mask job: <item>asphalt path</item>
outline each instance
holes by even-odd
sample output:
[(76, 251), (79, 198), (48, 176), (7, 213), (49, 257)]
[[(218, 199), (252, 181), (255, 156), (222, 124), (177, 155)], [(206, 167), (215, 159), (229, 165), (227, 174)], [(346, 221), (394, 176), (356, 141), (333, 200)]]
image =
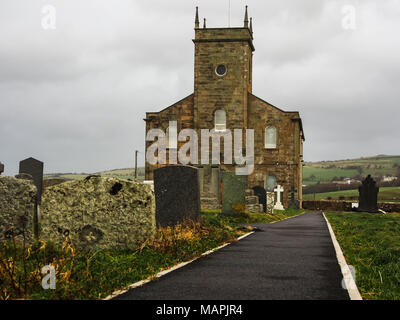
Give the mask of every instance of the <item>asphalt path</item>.
[(115, 298), (115, 300), (322, 300), (349, 300), (349, 294), (341, 287), (342, 276), (326, 222), (321, 213), (306, 213), (302, 215), (272, 224), (255, 224), (259, 231), (242, 240), (166, 275), (141, 287), (133, 289), (122, 295)]

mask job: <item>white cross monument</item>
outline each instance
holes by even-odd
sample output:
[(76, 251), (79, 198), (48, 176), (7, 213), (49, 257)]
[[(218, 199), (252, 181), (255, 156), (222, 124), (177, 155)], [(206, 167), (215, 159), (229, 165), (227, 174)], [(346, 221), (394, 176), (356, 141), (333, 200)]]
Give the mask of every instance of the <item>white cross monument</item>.
[(284, 208), (281, 202), (281, 192), (282, 192), (285, 190), (281, 187), (283, 186), (278, 185), (276, 189), (274, 189), (274, 193), (275, 191), (277, 194), (277, 201), (274, 207), (274, 210), (284, 210)]

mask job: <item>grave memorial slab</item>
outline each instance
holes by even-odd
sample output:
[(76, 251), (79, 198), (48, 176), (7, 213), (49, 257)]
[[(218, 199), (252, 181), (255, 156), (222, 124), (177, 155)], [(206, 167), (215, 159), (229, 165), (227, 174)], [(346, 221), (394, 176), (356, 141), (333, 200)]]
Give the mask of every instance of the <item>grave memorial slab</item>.
[(40, 161), (33, 158), (29, 158), (24, 160), (19, 163), (19, 174), (28, 174), (33, 177), (33, 182), (37, 189), (37, 199), (39, 205), (41, 202), (42, 191), (43, 181), (43, 173), (44, 163)]
[(198, 169), (190, 166), (170, 165), (158, 169), (154, 171), (154, 189), (156, 200), (156, 222), (158, 226), (165, 227), (177, 225), (187, 220), (197, 220), (200, 216), (200, 187)]
[(266, 197), (267, 208), (266, 212), (269, 214), (273, 214), (273, 211), (275, 203), (275, 196), (274, 192), (267, 192)]
[(263, 187), (257, 186), (253, 188), (254, 192), (255, 195), (258, 196), (259, 200), (259, 203), (263, 205), (263, 212), (266, 212), (267, 208), (267, 196), (266, 191)]
[(245, 192), (247, 184), (247, 176), (236, 175), (235, 172), (230, 172), (226, 171), (222, 173), (222, 214), (237, 214), (245, 210), (246, 200), (245, 198), (246, 196)]
[(372, 179), (371, 175), (368, 175), (366, 179), (362, 181), (362, 185), (359, 188), (359, 206), (357, 210), (357, 211), (362, 212), (368, 212), (372, 213), (379, 212), (378, 209), (378, 199), (379, 187), (376, 186), (376, 182)]
[(289, 208), (293, 209), (297, 209), (296, 210), (300, 208), (300, 205), (298, 200), (296, 200), (296, 196), (297, 190), (292, 186), (290, 190), (290, 197), (289, 204)]

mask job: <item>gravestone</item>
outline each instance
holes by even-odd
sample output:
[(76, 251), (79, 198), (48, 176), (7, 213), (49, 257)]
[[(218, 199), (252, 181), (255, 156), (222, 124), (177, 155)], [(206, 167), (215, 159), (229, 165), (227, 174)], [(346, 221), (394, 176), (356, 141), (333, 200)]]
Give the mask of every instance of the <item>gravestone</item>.
[(269, 214), (273, 214), (273, 211), (275, 203), (275, 196), (274, 192), (267, 192), (266, 197), (267, 208), (266, 212)]
[(281, 202), (281, 192), (282, 192), (285, 190), (281, 187), (283, 186), (278, 185), (276, 189), (273, 191), (277, 193), (277, 200), (274, 207), (274, 210), (284, 210), (284, 208)]
[(236, 175), (235, 172), (224, 171), (222, 174), (222, 213), (235, 215), (245, 211), (245, 206), (246, 204), (245, 199), (245, 191), (247, 187), (247, 176)]
[(299, 201), (297, 200), (295, 195), (297, 192), (297, 190), (292, 186), (290, 190), (290, 197), (289, 204), (289, 208), (298, 210), (300, 207)]
[(0, 162), (0, 176), (4, 171), (4, 164)]
[(266, 199), (267, 195), (266, 196), (266, 191), (263, 187), (257, 186), (253, 188), (254, 192), (254, 195), (258, 196), (259, 200), (259, 203), (263, 205), (263, 212), (266, 212), (267, 207), (267, 203)]
[(37, 199), (39, 205), (41, 203), (41, 199), (43, 182), (43, 170), (44, 166), (43, 162), (40, 161), (33, 158), (29, 158), (24, 160), (19, 163), (19, 174), (28, 174), (33, 177), (33, 182), (37, 189)]
[(377, 204), (379, 189), (376, 185), (376, 182), (372, 179), (371, 175), (368, 175), (366, 179), (362, 181), (362, 185), (359, 188), (359, 204), (358, 211), (361, 212), (368, 212), (372, 213), (379, 212), (378, 209), (378, 204)]
[(171, 165), (154, 170), (154, 189), (156, 200), (156, 222), (158, 226), (164, 227), (177, 225), (187, 220), (197, 220), (200, 216), (200, 193), (198, 169), (189, 166)]

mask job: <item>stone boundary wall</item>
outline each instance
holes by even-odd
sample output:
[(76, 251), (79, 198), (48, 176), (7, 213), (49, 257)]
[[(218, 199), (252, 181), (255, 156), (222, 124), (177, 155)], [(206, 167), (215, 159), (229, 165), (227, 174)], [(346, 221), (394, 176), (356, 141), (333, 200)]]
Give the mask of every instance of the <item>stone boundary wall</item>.
[[(309, 210), (328, 211), (337, 211), (348, 212), (352, 211), (352, 203), (357, 201), (352, 201), (330, 200), (303, 200), (303, 209)], [(378, 203), (378, 208), (386, 212), (400, 212), (400, 203), (384, 202), (386, 203)]]
[(74, 244), (80, 247), (95, 249), (132, 249), (155, 236), (155, 198), (150, 186), (140, 183), (117, 179), (92, 176), (82, 180), (67, 182), (46, 189), (43, 195), (40, 213), (40, 239), (45, 240), (51, 240), (61, 244), (68, 235)]
[[(39, 240), (46, 241), (51, 241), (61, 244), (67, 239), (71, 239), (74, 245), (81, 248), (100, 249), (132, 249), (154, 236), (156, 228), (155, 219), (155, 198), (150, 186), (140, 183), (117, 179), (90, 176), (83, 180), (65, 182), (45, 189), (38, 211), (39, 219)], [(23, 177), (19, 178), (0, 176), (0, 242), (14, 239), (22, 243), (24, 233), (27, 244), (35, 242), (34, 231), (34, 225), (36, 209), (37, 190), (32, 181)]]
[(34, 226), (33, 224), (35, 212), (35, 205), (38, 191), (31, 180), (17, 179), (12, 177), (0, 176), (0, 241), (9, 240), (14, 237), (18, 241), (22, 241), (25, 233), (25, 240), (29, 243), (34, 240)]

